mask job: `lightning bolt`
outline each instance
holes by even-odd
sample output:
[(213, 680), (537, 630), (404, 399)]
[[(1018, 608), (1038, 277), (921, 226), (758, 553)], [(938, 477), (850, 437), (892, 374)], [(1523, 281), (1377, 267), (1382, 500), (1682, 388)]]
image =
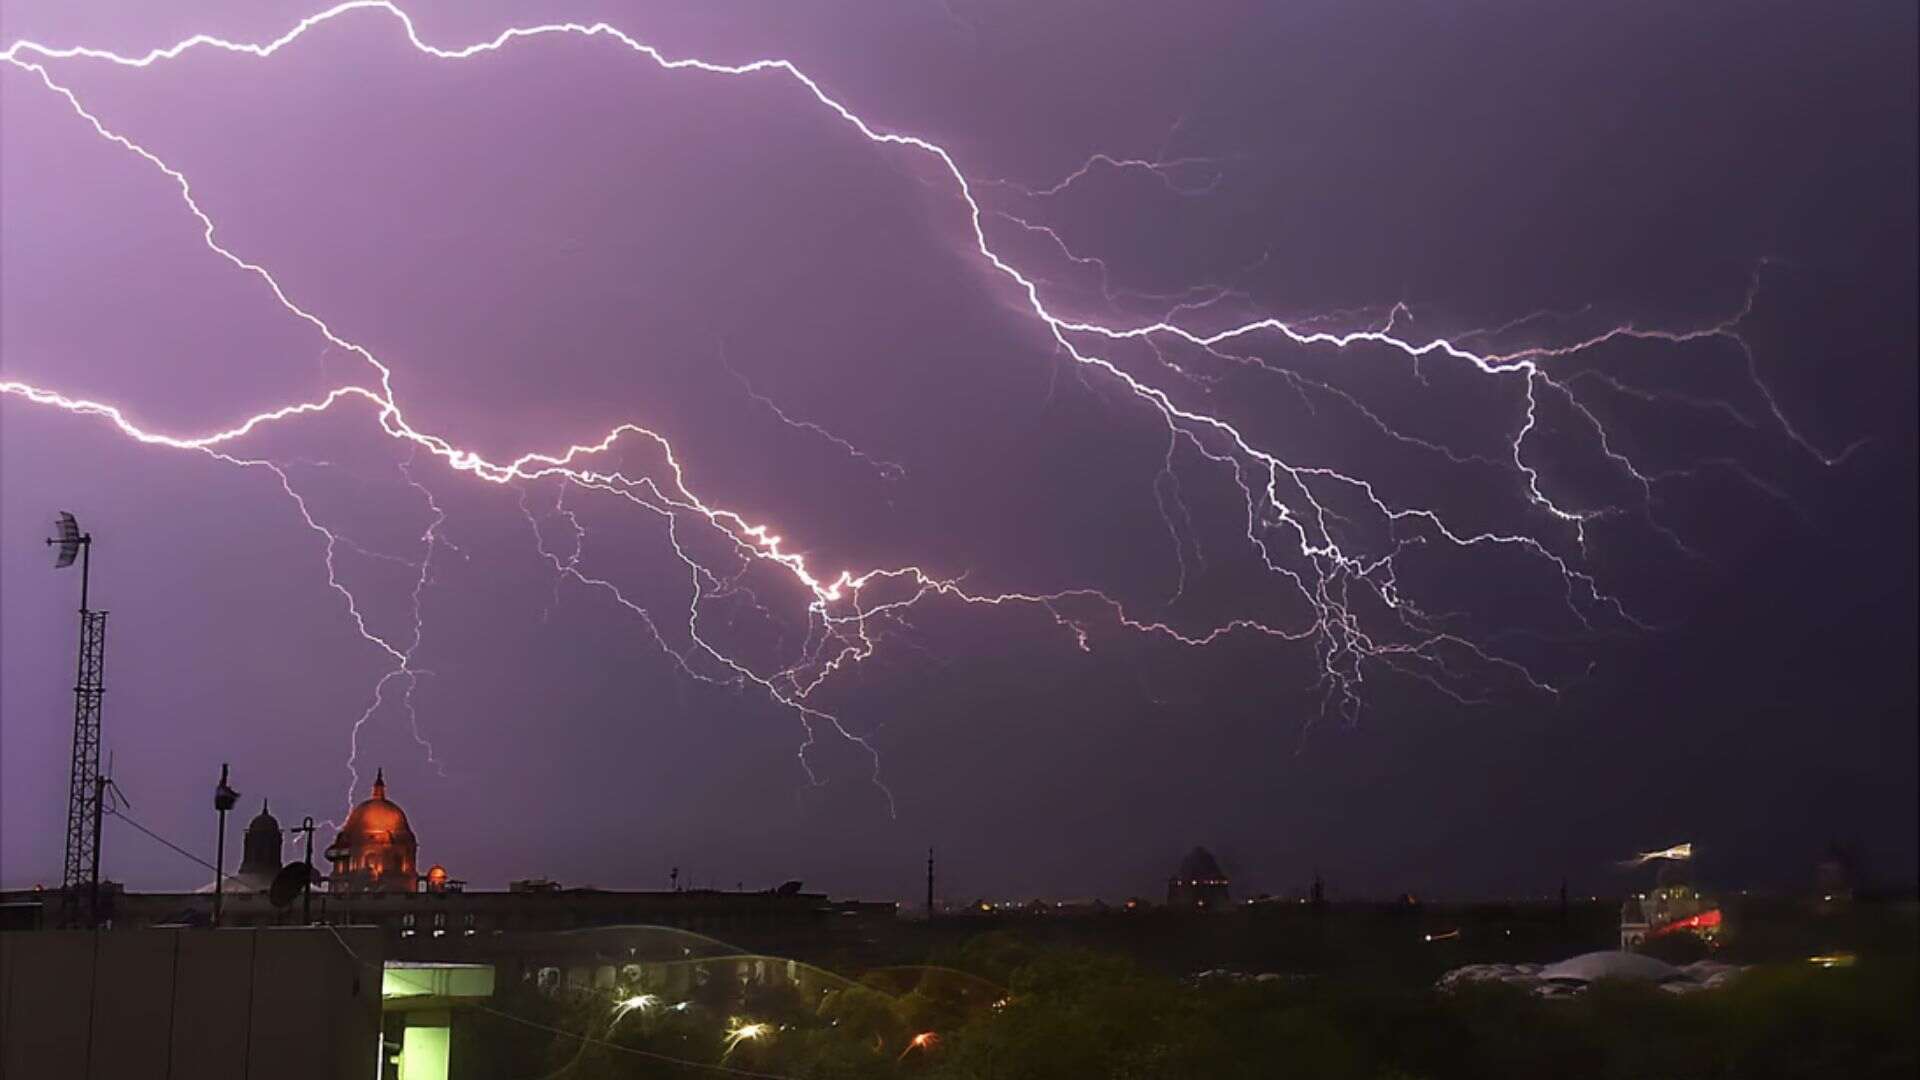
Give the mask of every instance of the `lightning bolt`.
[[(362, 637), (390, 662), (352, 736), (382, 707), (389, 682), (399, 679), (415, 737), (432, 756), (411, 705), (431, 566), (447, 517), (408, 463), (401, 476), (422, 495), (430, 513), (411, 595), (412, 631), (398, 644), (371, 629), (333, 563), (339, 548), (359, 549), (316, 519), (281, 465), (231, 449), (255, 430), (348, 406), (368, 407), (382, 434), (452, 471), (517, 491), (540, 557), (563, 580), (601, 593), (640, 619), (657, 645), (690, 677), (754, 689), (799, 719), (806, 736), (796, 756), (815, 784), (807, 753), (821, 727), (865, 751), (881, 791), (879, 755), (870, 740), (809, 700), (825, 681), (872, 655), (889, 628), (910, 633), (904, 612), (929, 599), (1040, 610), (1089, 649), (1103, 625), (1192, 648), (1244, 633), (1308, 645), (1317, 657), (1324, 708), (1357, 719), (1368, 670), (1394, 670), (1461, 701), (1480, 701), (1456, 665), (1508, 672), (1541, 694), (1559, 691), (1521, 664), (1447, 628), (1450, 616), (1426, 612), (1401, 590), (1396, 559), (1418, 546), (1519, 553), (1556, 576), (1569, 617), (1591, 631), (1604, 621), (1646, 627), (1559, 547), (1563, 539), (1585, 552), (1587, 523), (1620, 509), (1578, 506), (1550, 491), (1527, 454), (1544, 398), (1572, 410), (1590, 429), (1598, 452), (1643, 493), (1642, 517), (1675, 547), (1687, 547), (1650, 512), (1654, 487), (1671, 474), (1642, 467), (1623, 453), (1573, 387), (1579, 375), (1556, 376), (1554, 368), (1616, 340), (1730, 343), (1744, 355), (1746, 375), (1783, 435), (1824, 464), (1839, 464), (1853, 449), (1825, 454), (1789, 422), (1739, 331), (1759, 288), (1758, 270), (1742, 309), (1712, 326), (1677, 331), (1618, 325), (1565, 342), (1478, 353), (1466, 343), (1553, 319), (1544, 314), (1449, 338), (1412, 336), (1396, 328), (1407, 308), (1393, 305), (1384, 323), (1359, 329), (1322, 328), (1333, 320), (1262, 315), (1208, 331), (1187, 325), (1192, 316), (1242, 296), (1215, 285), (1158, 297), (1173, 303), (1159, 318), (1094, 320), (1061, 312), (1044, 297), (1043, 283), (990, 241), (986, 222), (999, 216), (1026, 232), (1049, 235), (1076, 267), (1097, 269), (1103, 294), (1113, 300), (1106, 263), (1073, 254), (1050, 227), (990, 207), (981, 189), (1006, 186), (1039, 201), (1062, 193), (1096, 169), (1145, 170), (1179, 195), (1206, 193), (1179, 181), (1215, 158), (1130, 159), (1097, 153), (1060, 181), (1041, 189), (970, 179), (950, 150), (922, 136), (875, 127), (787, 59), (732, 64), (669, 56), (607, 23), (554, 22), (509, 28), (486, 40), (449, 48), (424, 41), (407, 12), (389, 0), (349, 0), (302, 19), (271, 41), (245, 43), (201, 33), (140, 55), (16, 40), (0, 59), (33, 77), (97, 135), (146, 163), (173, 185), (211, 253), (259, 281), (287, 313), (366, 366), (371, 379), (334, 388), (317, 400), (284, 405), (207, 435), (170, 435), (135, 425), (119, 407), (12, 380), (0, 381), (0, 392), (34, 404), (101, 419), (137, 443), (205, 454), (226, 464), (271, 472), (323, 546), (326, 576)], [(268, 268), (226, 247), (187, 176), (92, 112), (50, 66), (79, 59), (142, 70), (203, 48), (267, 60), (321, 25), (361, 12), (391, 19), (419, 55), (442, 63), (468, 60), (528, 39), (555, 36), (608, 41), (665, 70), (723, 78), (777, 77), (878, 147), (922, 156), (939, 167), (966, 213), (973, 253), (1023, 299), (1022, 315), (1044, 330), (1059, 356), (1152, 411), (1167, 430), (1167, 452), (1152, 484), (1181, 566), (1174, 601), (1183, 594), (1192, 517), (1180, 495), (1175, 453), (1183, 448), (1233, 481), (1243, 501), (1246, 550), (1299, 600), (1291, 616), (1244, 615), (1196, 628), (1141, 614), (1099, 589), (1075, 585), (1050, 591), (974, 592), (957, 576), (915, 566), (820, 571), (773, 529), (694, 492), (669, 441), (640, 423), (621, 423), (597, 441), (495, 461), (408, 421), (387, 364), (296, 300)], [(1173, 391), (1130, 369), (1125, 356), (1136, 347), (1150, 351), (1165, 367), (1203, 381), (1202, 364), (1249, 365), (1288, 378), (1306, 401), (1310, 392), (1353, 408), (1372, 426), (1403, 443), (1515, 478), (1549, 535), (1454, 527), (1432, 508), (1389, 503), (1365, 477), (1281, 458), (1222, 413), (1176, 400)], [(1418, 378), (1422, 362), (1444, 362), (1515, 388), (1518, 414), (1500, 458), (1458, 453), (1433, 440), (1401, 433), (1351, 394), (1239, 351), (1265, 343), (1337, 355), (1365, 348), (1403, 357)], [(565, 499), (569, 491), (644, 510), (659, 522), (689, 584), (684, 619), (651, 610), (582, 565), (588, 532)], [(766, 572), (802, 589), (808, 630), (797, 653), (769, 668), (737, 657), (703, 633), (703, 613), (721, 599), (739, 596), (770, 616), (749, 581)], [(558, 486), (552, 510), (573, 529), (570, 552), (551, 549), (526, 493), (542, 483)], [(868, 457), (818, 425), (795, 420), (747, 386), (747, 392), (784, 422), (830, 439), (884, 471), (893, 464)], [(638, 447), (658, 460), (645, 473), (601, 466), (606, 455)], [(722, 566), (700, 554), (717, 539), (728, 553)]]
[(727, 360), (725, 350), (721, 349), (721, 363), (740, 385), (749, 398), (761, 406), (787, 427), (812, 434), (838, 448), (848, 456), (867, 464), (882, 480), (893, 480), (905, 477), (907, 470), (899, 463), (875, 457), (815, 422), (790, 416), (777, 402), (755, 390), (750, 381)]
[[(1192, 197), (1215, 193), (1225, 176), (1218, 168), (1224, 159), (1202, 156), (1139, 158), (1118, 158), (1102, 152), (1091, 155), (1079, 166), (1051, 185), (1035, 188), (1004, 179), (992, 181), (995, 185), (1007, 187), (1033, 198), (1048, 198), (1059, 195), (1101, 168), (1122, 172), (1139, 172), (1151, 175), (1167, 190), (1177, 195)], [(1182, 178), (1201, 170), (1208, 172), (1208, 178), (1204, 184), (1182, 183)]]
[(1638, 853), (1634, 856), (1621, 862), (1622, 866), (1635, 867), (1656, 861), (1684, 861), (1692, 859), (1693, 853), (1691, 842), (1674, 845), (1664, 849)]

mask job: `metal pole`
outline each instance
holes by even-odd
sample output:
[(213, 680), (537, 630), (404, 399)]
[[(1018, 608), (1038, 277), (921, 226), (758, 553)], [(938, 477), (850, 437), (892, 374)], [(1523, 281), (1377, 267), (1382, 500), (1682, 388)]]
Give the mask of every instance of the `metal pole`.
[(90, 924), (97, 929), (101, 923), (100, 880), (100, 847), (105, 790), (109, 780), (105, 775), (95, 777), (95, 797), (92, 809), (92, 846), (90, 870)]
[(240, 793), (229, 786), (229, 765), (223, 762), (221, 777), (215, 793), (214, 803), (218, 814), (218, 828), (215, 884), (212, 925), (216, 928), (220, 925), (223, 904), (225, 823), (228, 811), (237, 803)]
[(315, 825), (312, 816), (305, 816), (301, 828), (305, 835), (305, 855), (304, 860), (306, 875), (303, 891), (303, 920), (306, 925), (312, 925), (311, 912), (311, 903), (313, 884), (312, 848)]
[(224, 833), (227, 810), (218, 809), (218, 829), (215, 877), (215, 889), (213, 903), (212, 925), (216, 928), (220, 925), (222, 913), (224, 867)]

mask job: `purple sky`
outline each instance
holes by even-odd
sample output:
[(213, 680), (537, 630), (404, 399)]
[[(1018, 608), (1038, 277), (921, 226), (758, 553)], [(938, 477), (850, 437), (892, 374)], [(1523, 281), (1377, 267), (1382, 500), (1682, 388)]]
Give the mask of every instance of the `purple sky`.
[[(1691, 839), (1708, 877), (1797, 885), (1831, 837), (1891, 881), (1915, 874), (1916, 18), (1911, 4), (1623, 5), (1583, 12), (1507, 8), (966, 3), (621, 5), (556, 2), (406, 5), (425, 41), (459, 48), (519, 24), (604, 18), (667, 55), (727, 64), (785, 57), (871, 126), (944, 146), (972, 183), (990, 245), (1060, 319), (1124, 329), (1170, 319), (1198, 334), (1275, 316), (1301, 332), (1379, 328), (1414, 346), (1447, 336), (1482, 358), (1574, 344), (1619, 327), (1696, 332), (1749, 311), (1732, 332), (1677, 341), (1629, 337), (1539, 360), (1538, 379), (1365, 341), (1337, 349), (1254, 332), (1210, 355), (1174, 338), (1067, 337), (1096, 367), (1061, 350), (1015, 281), (976, 250), (966, 201), (936, 157), (869, 140), (787, 75), (668, 71), (610, 40), (548, 35), (457, 63), (421, 55), (382, 11), (343, 14), (266, 60), (203, 49), (141, 69), (27, 53), (103, 122), (184, 174), (224, 248), (269, 270), (293, 303), (387, 364), (406, 425), (499, 463), (642, 424), (671, 443), (687, 492), (777, 533), (817, 576), (913, 565), (978, 597), (1100, 589), (1135, 620), (1218, 641), (1198, 648), (1120, 625), (1103, 602), (969, 604), (939, 595), (865, 621), (872, 655), (826, 672), (803, 585), (683, 508), (674, 517), (555, 478), (492, 485), (384, 432), (365, 399), (265, 427), (228, 450), (275, 464), (334, 543), (333, 569), (372, 634), (408, 651), (424, 554), (411, 721), (396, 677), (358, 733), (359, 792), (381, 765), (432, 861), (481, 886), (541, 874), (570, 883), (662, 888), (673, 865), (701, 884), (766, 886), (794, 876), (836, 892), (910, 898), (932, 843), (951, 897), (1154, 893), (1186, 847), (1206, 842), (1251, 891), (1300, 889), (1316, 867), (1347, 892), (1621, 889), (1613, 859)], [(287, 823), (345, 811), (352, 732), (394, 660), (362, 635), (327, 575), (326, 546), (273, 472), (157, 445), (12, 392), (0, 400), (0, 881), (57, 881), (66, 791), (75, 574), (48, 570), (47, 520), (68, 508), (98, 537), (94, 595), (111, 611), (105, 731), (135, 818), (191, 848), (212, 850), (209, 790), (222, 760)], [(32, 72), (0, 64), (0, 379), (119, 406), (143, 430), (190, 437), (378, 375), (213, 251), (173, 181), (96, 131)], [(0, 8), (0, 39), (141, 53), (196, 33), (265, 42), (317, 9), (278, 3), (84, 4), (21, 0)], [(189, 887), (204, 875), (122, 824), (107, 825), (107, 873), (136, 887)], [(590, 467), (672, 485), (656, 443), (629, 435)], [(817, 712), (803, 769), (804, 719), (688, 637), (696, 585), (701, 641)], [(1453, 545), (1424, 517), (1389, 519), (1370, 503), (1432, 511), (1455, 534), (1533, 541)], [(1304, 557), (1287, 514), (1367, 573)], [(1248, 515), (1269, 458), (1312, 471), (1261, 499)], [(1280, 641), (1333, 611), (1361, 635)], [(1185, 163), (1156, 171), (1101, 163), (1047, 196), (1094, 155)]]

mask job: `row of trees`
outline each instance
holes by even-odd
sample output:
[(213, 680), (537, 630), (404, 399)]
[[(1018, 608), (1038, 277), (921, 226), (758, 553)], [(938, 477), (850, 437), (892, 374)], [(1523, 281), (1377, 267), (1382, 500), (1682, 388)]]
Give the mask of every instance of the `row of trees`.
[(1678, 996), (1648, 985), (1600, 984), (1575, 999), (1542, 1000), (1513, 987), (1479, 984), (1454, 993), (1328, 975), (1266, 981), (1184, 980), (1148, 971), (1122, 955), (1084, 949), (1035, 946), (998, 932), (973, 939), (939, 965), (883, 969), (809, 997), (790, 986), (739, 987), (715, 982), (679, 1008), (660, 1007), (611, 1023), (605, 997), (555, 999), (513, 990), (459, 1032), (455, 1058), (492, 1067), (475, 1075), (569, 1078), (717, 1075), (662, 1059), (709, 1063), (801, 1080), (860, 1080), (909, 1076), (940, 1080), (1260, 1078), (1534, 1078), (1914, 1076), (1920, 1063), (1913, 1020), (1920, 997), (1913, 955), (1866, 957), (1853, 967), (1827, 969), (1804, 963), (1758, 967), (1724, 990)]

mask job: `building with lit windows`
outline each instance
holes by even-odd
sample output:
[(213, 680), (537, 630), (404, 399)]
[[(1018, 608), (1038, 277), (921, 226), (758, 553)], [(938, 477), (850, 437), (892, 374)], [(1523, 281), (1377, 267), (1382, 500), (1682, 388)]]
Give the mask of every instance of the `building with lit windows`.
[(1197, 846), (1182, 859), (1177, 872), (1168, 882), (1167, 905), (1175, 908), (1223, 910), (1230, 904), (1230, 881), (1212, 854), (1203, 847)]
[(1723, 915), (1717, 899), (1696, 889), (1689, 880), (1684, 861), (1670, 861), (1661, 866), (1655, 888), (1649, 893), (1630, 896), (1623, 902), (1620, 924), (1620, 947), (1624, 950), (1637, 949), (1654, 938), (1681, 933), (1694, 935), (1710, 945), (1717, 944), (1723, 929)]

